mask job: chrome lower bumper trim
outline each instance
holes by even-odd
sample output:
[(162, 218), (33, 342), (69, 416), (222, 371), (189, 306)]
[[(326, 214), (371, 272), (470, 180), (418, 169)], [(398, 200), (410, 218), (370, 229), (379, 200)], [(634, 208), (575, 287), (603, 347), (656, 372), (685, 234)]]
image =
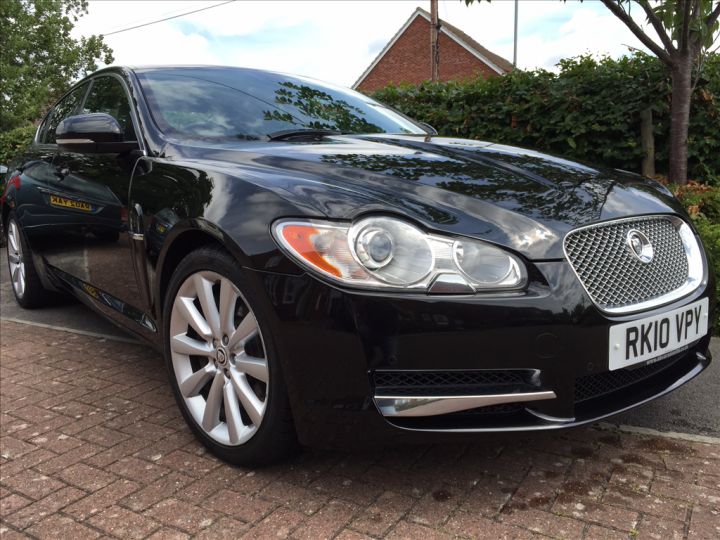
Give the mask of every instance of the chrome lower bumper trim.
[(517, 393), (469, 396), (465, 395), (455, 396), (374, 396), (375, 402), (383, 416), (420, 417), (433, 416), (452, 413), (475, 408), (505, 403), (525, 402), (552, 399), (557, 398), (553, 391), (540, 391), (542, 392)]

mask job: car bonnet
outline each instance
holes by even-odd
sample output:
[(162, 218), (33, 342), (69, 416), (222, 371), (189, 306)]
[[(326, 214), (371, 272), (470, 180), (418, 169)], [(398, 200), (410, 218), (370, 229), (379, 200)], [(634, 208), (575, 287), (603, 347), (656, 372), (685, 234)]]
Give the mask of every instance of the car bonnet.
[(350, 219), (367, 212), (387, 211), (405, 214), (430, 228), (477, 238), (506, 246), (531, 259), (544, 260), (564, 258), (561, 241), (570, 230), (596, 222), (642, 214), (683, 213), (682, 207), (664, 186), (635, 174), (578, 162), (529, 150), (483, 142), (432, 136), (364, 135), (360, 136), (330, 136), (316, 141), (296, 142), (213, 143), (196, 141), (177, 144), (166, 155), (179, 159), (202, 160), (226, 167), (244, 168), (246, 179), (262, 177), (305, 201), (329, 218)]

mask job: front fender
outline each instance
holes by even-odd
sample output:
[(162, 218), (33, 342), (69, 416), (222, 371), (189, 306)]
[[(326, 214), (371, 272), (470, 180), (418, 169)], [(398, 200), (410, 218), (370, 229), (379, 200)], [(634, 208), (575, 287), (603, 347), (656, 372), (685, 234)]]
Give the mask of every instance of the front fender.
[(142, 235), (143, 253), (134, 260), (140, 279), (145, 271), (151, 292), (152, 314), (160, 328), (164, 291), (177, 264), (194, 249), (209, 242), (216, 242), (226, 247), (243, 267), (286, 274), (301, 275), (303, 271), (280, 251), (270, 232), (270, 223), (281, 217), (324, 217), (303, 203), (296, 204), (272, 189), (272, 185), (262, 185), (243, 177), (241, 171), (236, 174), (201, 167), (197, 164), (179, 163), (161, 159), (142, 158), (143, 166), (137, 166), (131, 183), (128, 212), (130, 229), (136, 235)]

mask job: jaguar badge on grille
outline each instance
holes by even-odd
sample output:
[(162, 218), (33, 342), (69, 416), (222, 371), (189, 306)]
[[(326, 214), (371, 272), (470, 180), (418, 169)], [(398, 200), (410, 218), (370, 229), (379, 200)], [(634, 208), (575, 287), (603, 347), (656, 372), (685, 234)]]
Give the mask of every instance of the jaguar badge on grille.
[(637, 259), (646, 264), (651, 262), (654, 255), (654, 251), (652, 245), (647, 237), (641, 232), (632, 228), (627, 235), (627, 244), (631, 251)]

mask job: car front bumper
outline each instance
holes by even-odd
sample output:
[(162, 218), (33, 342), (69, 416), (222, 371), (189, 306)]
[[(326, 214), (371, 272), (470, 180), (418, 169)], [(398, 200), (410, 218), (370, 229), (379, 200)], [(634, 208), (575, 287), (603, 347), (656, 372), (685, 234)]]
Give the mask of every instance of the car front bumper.
[[(566, 261), (529, 264), (530, 286), (525, 294), (454, 296), (364, 293), (339, 289), (308, 275), (294, 276), (247, 270), (261, 294), (284, 370), (300, 442), (309, 446), (371, 448), (397, 443), (423, 443), (477, 438), (478, 434), (526, 434), (573, 427), (595, 422), (660, 397), (695, 377), (711, 362), (708, 350), (715, 310), (714, 276), (710, 270), (704, 284), (688, 296), (672, 304), (633, 315), (607, 317), (593, 305)], [(608, 371), (608, 331), (612, 325), (663, 313), (706, 297), (710, 299), (708, 333), (682, 353), (632, 374)], [(458, 405), (467, 392), (423, 402), (422, 392), (411, 407), (384, 391), (379, 381), (410, 375), (416, 379), (424, 375), (476, 373), (520, 373), (523, 382), (490, 388), (484, 398)]]

